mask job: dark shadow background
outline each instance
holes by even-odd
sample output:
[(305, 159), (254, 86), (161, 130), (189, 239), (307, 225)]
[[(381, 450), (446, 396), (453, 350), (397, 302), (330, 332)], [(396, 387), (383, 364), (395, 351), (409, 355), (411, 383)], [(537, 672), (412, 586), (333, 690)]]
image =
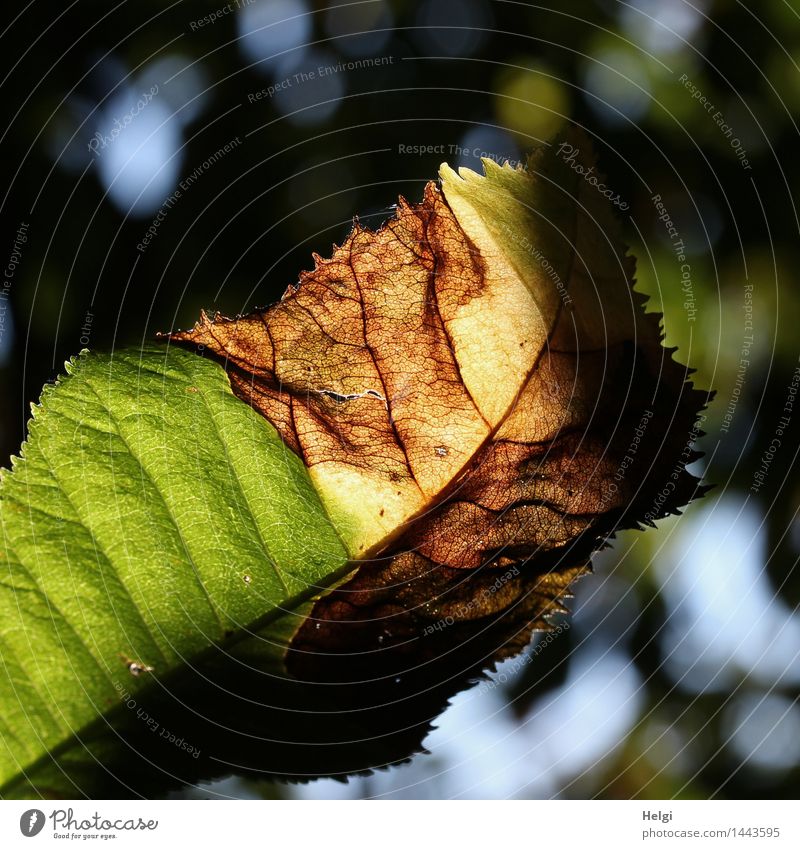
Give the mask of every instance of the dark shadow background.
[[(326, 4), (307, 0), (103, 3), (78, 0), (70, 5), (36, 2), (8, 6), (3, 34), (2, 221), (0, 228), (0, 464), (19, 449), (30, 404), (79, 349), (137, 345), (158, 331), (190, 326), (202, 307), (231, 315), (273, 302), (312, 259), (343, 239), (356, 212), (369, 227), (386, 220), (399, 193), (416, 201), (442, 161), (480, 169), (480, 155), (517, 160), (571, 119), (592, 134), (608, 182), (627, 201), (626, 232), (639, 261), (638, 286), (665, 315), (666, 338), (697, 371), (697, 384), (717, 389), (697, 470), (717, 486), (713, 494), (655, 532), (626, 534), (579, 587), (574, 625), (526, 663), (509, 661), (499, 678), (459, 696), (428, 743), (432, 753), (388, 773), (344, 784), (323, 781), (299, 788), (230, 780), (185, 795), (632, 797), (795, 797), (800, 776), (800, 595), (797, 454), (800, 404), (793, 410), (759, 486), (754, 477), (776, 435), (799, 360), (797, 112), (800, 101), (800, 10), (796, 4), (660, 0), (525, 3), (476, 0)], [(688, 271), (678, 261), (652, 195), (659, 195), (685, 245)]]

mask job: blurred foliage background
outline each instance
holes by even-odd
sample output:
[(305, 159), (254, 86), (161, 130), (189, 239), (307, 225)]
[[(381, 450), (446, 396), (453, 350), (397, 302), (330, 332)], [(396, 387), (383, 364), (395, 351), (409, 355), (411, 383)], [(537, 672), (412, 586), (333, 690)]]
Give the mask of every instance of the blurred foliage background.
[[(711, 495), (653, 531), (626, 534), (596, 560), (596, 575), (579, 584), (570, 627), (524, 661), (509, 661), (490, 682), (459, 694), (428, 742), (431, 754), (388, 772), (343, 783), (320, 781), (296, 787), (231, 779), (184, 791), (183, 796), (409, 797), (794, 797), (800, 780), (800, 594), (797, 454), (799, 405), (773, 446), (800, 355), (798, 294), (797, 117), (800, 100), (800, 3), (794, 0), (747, 4), (733, 0), (576, 0), (572, 3), (483, 0), (371, 0), (336, 5), (304, 0), (104, 3), (80, 0), (68, 6), (41, 2), (6, 5), (4, 103), (0, 317), (0, 463), (19, 449), (30, 404), (80, 348), (112, 349), (194, 321), (201, 307), (233, 315), (276, 300), (312, 257), (344, 239), (355, 213), (370, 227), (388, 218), (398, 193), (416, 201), (442, 160), (479, 169), (481, 156), (518, 161), (570, 119), (592, 134), (608, 182), (630, 206), (622, 215), (650, 308), (663, 312), (666, 339), (695, 370), (698, 385), (716, 390), (699, 445), (706, 453), (696, 468), (717, 486)], [(679, 262), (662, 210), (666, 209), (686, 250)], [(772, 444), (764, 482), (753, 485)]]

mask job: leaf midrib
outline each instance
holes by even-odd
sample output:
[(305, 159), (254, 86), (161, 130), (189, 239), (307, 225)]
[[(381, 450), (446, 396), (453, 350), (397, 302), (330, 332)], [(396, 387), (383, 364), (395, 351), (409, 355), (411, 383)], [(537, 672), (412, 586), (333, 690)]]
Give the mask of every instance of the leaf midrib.
[[(417, 520), (439, 508), (462, 483), (462, 478), (475, 458), (496, 436), (517, 404), (542, 359), (544, 352), (550, 349), (550, 343), (557, 328), (563, 310), (564, 301), (560, 298), (554, 319), (544, 342), (540, 348), (534, 361), (521, 382), (514, 396), (503, 414), (445, 486), (410, 515), (393, 531), (371, 546), (353, 560), (366, 561), (376, 558), (398, 539), (402, 537)], [(569, 280), (572, 276), (576, 253), (574, 246), (571, 251), (568, 272), (565, 279)], [(573, 203), (573, 242), (577, 227), (577, 206)], [(458, 362), (447, 333), (445, 337), (454, 359)], [(459, 224), (464, 240), (477, 250)], [(434, 286), (433, 295), (438, 307), (438, 297)], [(443, 202), (449, 206), (443, 195)]]

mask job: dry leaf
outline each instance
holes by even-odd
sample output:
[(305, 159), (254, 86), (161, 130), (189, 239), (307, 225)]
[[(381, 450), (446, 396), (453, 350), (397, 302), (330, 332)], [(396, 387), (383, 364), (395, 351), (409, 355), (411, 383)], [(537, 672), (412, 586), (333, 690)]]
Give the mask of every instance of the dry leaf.
[[(200, 346), (225, 364), (235, 393), (263, 414), (301, 458), (358, 568), (347, 582), (320, 600), (295, 637), (288, 665), (296, 675), (329, 681), (405, 672), (430, 658), (472, 646), (469, 663), (483, 665), (524, 647), (532, 629), (544, 627), (595, 550), (619, 527), (633, 527), (675, 511), (701, 491), (685, 466), (698, 456), (692, 449), (698, 414), (709, 397), (686, 382), (687, 373), (662, 346), (658, 315), (644, 313), (644, 298), (632, 290), (634, 267), (606, 198), (557, 155), (558, 142), (533, 154), (525, 170), (484, 160), (485, 176), (441, 166), (441, 187), (429, 182), (418, 206), (400, 200), (395, 217), (374, 233), (358, 225), (328, 260), (314, 255), (315, 266), (271, 308), (234, 319), (204, 315), (192, 331), (170, 334), (172, 342)], [(568, 138), (585, 168), (595, 167), (586, 138), (572, 130)]]

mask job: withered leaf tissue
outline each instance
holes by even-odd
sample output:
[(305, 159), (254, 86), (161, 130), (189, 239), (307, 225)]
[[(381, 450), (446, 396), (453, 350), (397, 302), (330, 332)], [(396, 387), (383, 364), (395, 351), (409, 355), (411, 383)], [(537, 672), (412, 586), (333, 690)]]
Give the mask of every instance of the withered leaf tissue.
[[(417, 206), (400, 199), (395, 216), (375, 232), (357, 224), (328, 260), (314, 255), (314, 265), (274, 306), (234, 319), (203, 314), (193, 330), (168, 335), (169, 341), (201, 348), (225, 365), (235, 394), (264, 415), (302, 460), (353, 560), (353, 572), (331, 592), (321, 593), (292, 640), (286, 663), (291, 674), (309, 681), (360, 682), (412, 675), (446, 657), (454, 675), (482, 669), (524, 648), (533, 630), (547, 628), (576, 578), (588, 570), (590, 557), (616, 530), (651, 524), (705, 491), (686, 466), (698, 457), (692, 446), (708, 394), (695, 389), (662, 341), (659, 314), (644, 312), (645, 297), (633, 290), (634, 268), (610, 204), (597, 188), (556, 152), (561, 138), (532, 154), (525, 169), (484, 160), (485, 175), (441, 166), (439, 183), (429, 182)], [(572, 128), (566, 135), (585, 169), (595, 166), (588, 139)]]

